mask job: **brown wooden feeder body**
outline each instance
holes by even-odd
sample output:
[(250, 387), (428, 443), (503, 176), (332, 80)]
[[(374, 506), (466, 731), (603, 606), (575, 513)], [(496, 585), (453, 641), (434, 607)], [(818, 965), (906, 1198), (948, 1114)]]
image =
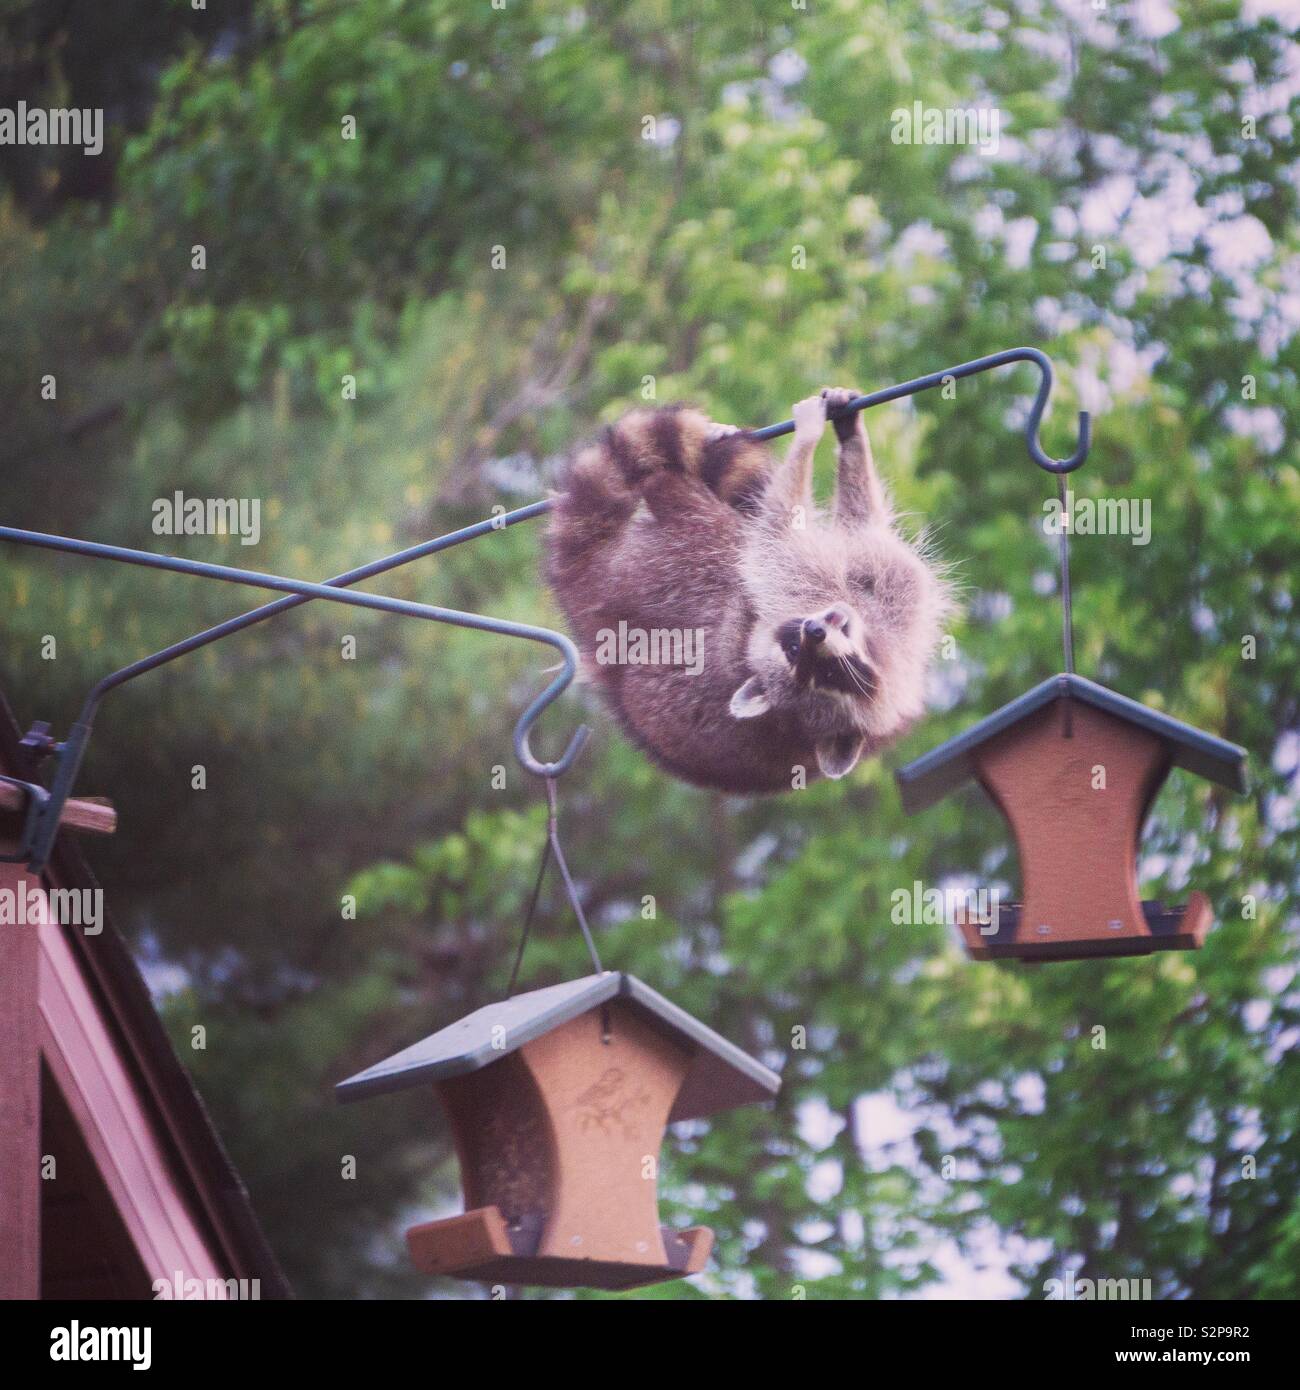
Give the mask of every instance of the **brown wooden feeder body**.
[(1019, 854), (1023, 902), (1000, 906), (994, 923), (959, 917), (957, 925), (972, 959), (1062, 960), (1199, 948), (1211, 924), (1211, 907), (1203, 894), (1195, 891), (1181, 909), (1139, 899), (1138, 854), (1143, 823), (1161, 785), (1175, 762), (1243, 791), (1245, 752), (1072, 675), (1048, 683), (898, 774), (909, 811), (931, 803), (968, 776), (978, 781), (1011, 825)]
[[(712, 1244), (712, 1233), (702, 1227), (681, 1237), (661, 1230), (658, 1217), (656, 1172), (668, 1118), (690, 1062), (688, 1051), (636, 1016), (626, 1004), (609, 1004), (610, 1028), (607, 1038), (599, 1009), (569, 1021), (480, 1073), (440, 1083), (435, 1087), (450, 1116), (461, 1169), (466, 1215), (411, 1228), (406, 1237), (414, 1263), (423, 1271), (501, 1283), (572, 1284), (574, 1275), (603, 1288), (622, 1288), (696, 1272), (703, 1267)], [(476, 1250), (465, 1245), (470, 1228)]]
[[(406, 1238), (413, 1261), (421, 1271), (494, 1283), (623, 1289), (697, 1273), (704, 1267), (713, 1244), (712, 1231), (702, 1227), (678, 1231), (660, 1227), (657, 1200), (658, 1157), (668, 1123), (773, 1094), (778, 1079), (630, 977), (609, 974), (574, 983), (578, 995), (558, 1012), (549, 1008), (543, 1030), (481, 1066), (467, 1067), (463, 1041), (457, 1074), (436, 1078), (433, 1085), (450, 1118), (462, 1177), (465, 1214), (412, 1227)], [(493, 1006), (460, 1022), (477, 1034), (502, 1024), (480, 1019), (507, 1006)], [(394, 1087), (367, 1083), (367, 1072), (343, 1086), (366, 1092)], [(421, 1080), (430, 1073), (427, 1055), (412, 1071)], [(436, 1066), (457, 1065), (443, 1046)], [(727, 1050), (722, 1054), (708, 1045), (710, 1038)]]

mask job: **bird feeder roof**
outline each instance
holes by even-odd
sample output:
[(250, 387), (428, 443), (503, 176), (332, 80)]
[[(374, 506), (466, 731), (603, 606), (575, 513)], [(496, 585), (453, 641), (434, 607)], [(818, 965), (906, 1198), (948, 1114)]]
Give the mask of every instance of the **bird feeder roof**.
[(693, 1050), (694, 1056), (669, 1118), (670, 1122), (698, 1118), (751, 1102), (767, 1100), (779, 1090), (780, 1077), (632, 975), (609, 971), (522, 994), (479, 1009), (436, 1033), (336, 1085), (337, 1099), (348, 1101), (450, 1079), (483, 1069), (529, 1042), (602, 1004), (619, 999), (635, 1007), (665, 1032)]
[(976, 773), (974, 754), (981, 745), (1059, 699), (1076, 699), (1147, 731), (1168, 746), (1174, 764), (1241, 794), (1247, 790), (1245, 750), (1075, 674), (1061, 674), (1048, 679), (942, 745), (895, 772), (905, 810), (913, 814), (936, 803)]

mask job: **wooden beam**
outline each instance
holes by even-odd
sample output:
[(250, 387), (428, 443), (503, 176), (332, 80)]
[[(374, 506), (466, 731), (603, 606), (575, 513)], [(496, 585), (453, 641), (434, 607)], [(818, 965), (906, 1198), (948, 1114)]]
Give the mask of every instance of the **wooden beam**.
[[(112, 834), (117, 826), (117, 813), (111, 802), (103, 798), (82, 798), (70, 800), (65, 804), (60, 820), (61, 825), (72, 829), (104, 834)], [(27, 794), (20, 788), (10, 783), (0, 783), (0, 811), (23, 811), (26, 805)]]
[[(39, 940), (35, 925), (0, 925), (0, 1300), (37, 1299), (40, 1291), (40, 1064), (38, 1008), (37, 1004)], [(0, 863), (0, 890), (23, 894), (40, 885), (16, 864)], [(16, 844), (0, 836), (0, 849), (15, 853)]]

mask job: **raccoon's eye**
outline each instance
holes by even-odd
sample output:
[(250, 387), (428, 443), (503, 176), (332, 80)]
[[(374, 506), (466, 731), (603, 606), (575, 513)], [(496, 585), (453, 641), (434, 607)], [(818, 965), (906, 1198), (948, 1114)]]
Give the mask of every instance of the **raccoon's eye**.
[(802, 625), (797, 619), (782, 624), (774, 633), (777, 644), (785, 657), (792, 665), (796, 662), (800, 652)]

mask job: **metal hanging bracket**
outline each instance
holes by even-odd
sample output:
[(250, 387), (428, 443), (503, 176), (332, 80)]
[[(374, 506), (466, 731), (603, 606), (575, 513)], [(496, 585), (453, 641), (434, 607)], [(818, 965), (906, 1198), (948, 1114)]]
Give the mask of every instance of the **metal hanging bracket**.
[[(1074, 452), (1064, 460), (1054, 460), (1043, 451), (1038, 441), (1038, 430), (1050, 395), (1053, 382), (1053, 367), (1046, 354), (1035, 348), (1019, 347), (988, 355), (853, 399), (831, 413), (831, 418), (842, 418), (874, 406), (913, 395), (942, 385), (950, 380), (963, 378), (1016, 362), (1029, 361), (1039, 368), (1040, 382), (1025, 428), (1026, 445), (1031, 458), (1040, 468), (1055, 474), (1066, 474), (1080, 467), (1086, 460), (1090, 448), (1091, 430), (1089, 412), (1081, 411), (1078, 418), (1078, 440)], [(788, 420), (750, 432), (753, 437), (762, 441), (794, 432), (794, 420)]]
[[(15, 528), (0, 526), (0, 540), (277, 591), (287, 595), (176, 643), (106, 676), (92, 689), (66, 739), (57, 743), (48, 735), (48, 725), (36, 724), (23, 742), (39, 755), (50, 755), (54, 769), (50, 788), (8, 777), (0, 779), (27, 792), (20, 853), (9, 862), (27, 861), (30, 872), (39, 874), (46, 866), (81, 764), (99, 703), (110, 690), (192, 651), (310, 601), (320, 599), (545, 643), (560, 652), (563, 662), (560, 674), (528, 705), (516, 724), (513, 740), (515, 754), (525, 770), (548, 780), (548, 792), (553, 794), (554, 779), (568, 770), (585, 744), (590, 730), (580, 725), (556, 762), (542, 762), (531, 752), (530, 733), (538, 718), (570, 685), (577, 671), (578, 653), (568, 636), (549, 629), (352, 590), (349, 586), (459, 544), (549, 512), (555, 503), (548, 498), (438, 537), (318, 583)], [(1054, 460), (1039, 447), (1037, 434), (1052, 386), (1051, 360), (1037, 348), (1019, 347), (983, 357), (851, 400), (832, 415), (838, 418), (1013, 362), (1028, 361), (1039, 367), (1040, 383), (1024, 430), (1031, 461), (1059, 477), (1080, 467), (1087, 457), (1091, 438), (1088, 412), (1080, 412), (1077, 447), (1067, 459)], [(1061, 553), (1067, 669), (1073, 671), (1067, 532), (1061, 531)], [(752, 438), (768, 440), (794, 431), (793, 419), (749, 432)]]
[(531, 752), (530, 733), (538, 717), (572, 682), (579, 658), (573, 642), (564, 634), (545, 628), (353, 590), (345, 587), (435, 552), (547, 512), (553, 503), (544, 500), (442, 536), (348, 572), (322, 584), (14, 528), (0, 527), (0, 540), (285, 592), (288, 596), (224, 622), (133, 663), (105, 677), (90, 691), (65, 741), (54, 743), (38, 725), (30, 735), (52, 759), (54, 771), (48, 792), (34, 783), (21, 783), (30, 796), (17, 861), (25, 858), (31, 873), (40, 873), (49, 861), (64, 806), (72, 792), (100, 702), (110, 690), (194, 650), (316, 598), (534, 641), (553, 646), (563, 658), (560, 674), (530, 703), (516, 725), (513, 744), (522, 767), (540, 777), (553, 778), (568, 770), (585, 744), (589, 731), (581, 725), (556, 762), (542, 762)]
[(0, 863), (20, 863), (28, 860), (33, 846), (36, 842), (41, 821), (46, 811), (51, 794), (41, 785), (6, 775), (0, 775), (0, 784), (16, 787), (25, 797), (23, 805), (23, 823), (19, 838), (19, 849), (17, 853), (0, 854)]

